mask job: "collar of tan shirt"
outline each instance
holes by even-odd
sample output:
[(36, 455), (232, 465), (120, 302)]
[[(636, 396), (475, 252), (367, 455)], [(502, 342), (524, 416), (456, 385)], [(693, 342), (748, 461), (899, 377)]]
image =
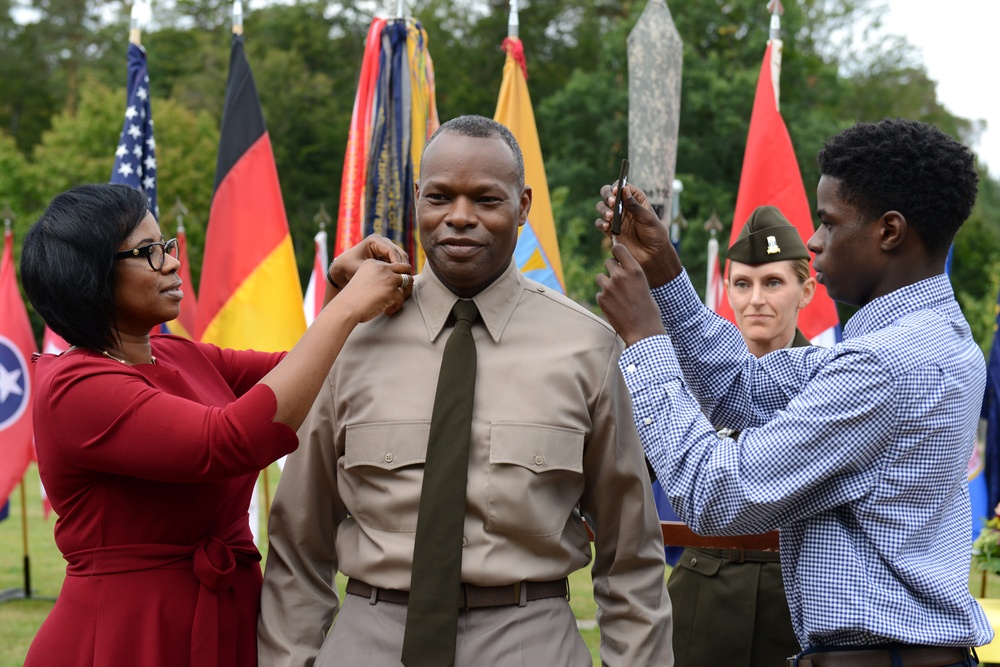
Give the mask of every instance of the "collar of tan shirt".
[[(513, 259), (505, 271), (491, 284), (472, 299), (478, 308), (481, 319), (494, 343), (499, 343), (504, 329), (520, 300), (528, 282), (518, 270)], [(452, 309), (459, 297), (443, 284), (428, 263), (415, 281), (412, 297), (416, 302), (422, 315), (429, 340), (434, 341), (445, 327)]]

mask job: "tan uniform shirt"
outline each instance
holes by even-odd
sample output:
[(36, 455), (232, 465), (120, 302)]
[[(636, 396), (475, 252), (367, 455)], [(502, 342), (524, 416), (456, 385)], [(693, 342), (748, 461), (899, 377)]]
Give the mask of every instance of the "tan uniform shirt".
[[(523, 277), (513, 263), (497, 281), (474, 298), (482, 318), (473, 328), (478, 357), (461, 581), (483, 586), (504, 585), (524, 580), (556, 580), (588, 565), (592, 553), (581, 513), (594, 529), (594, 592), (602, 635), (602, 660), (609, 666), (672, 665), (670, 634), (671, 608), (665, 588), (662, 541), (642, 449), (635, 429), (629, 397), (616, 363), (622, 347), (612, 328), (570, 300)], [(417, 279), (412, 298), (398, 315), (361, 325), (350, 336), (300, 433), (300, 448), (288, 458), (272, 508), (259, 630), (260, 664), (270, 666), (311, 664), (340, 605), (333, 582), (337, 570), (377, 587), (408, 590), (422, 476), (435, 390), (443, 349), (452, 329), (448, 314), (457, 299), (428, 268)]]

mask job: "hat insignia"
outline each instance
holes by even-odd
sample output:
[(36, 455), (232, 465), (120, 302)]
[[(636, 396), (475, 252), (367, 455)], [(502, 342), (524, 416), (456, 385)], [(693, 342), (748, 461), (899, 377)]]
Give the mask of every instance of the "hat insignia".
[(766, 251), (767, 255), (774, 254), (782, 252), (780, 248), (777, 244), (775, 236), (767, 236), (767, 247)]

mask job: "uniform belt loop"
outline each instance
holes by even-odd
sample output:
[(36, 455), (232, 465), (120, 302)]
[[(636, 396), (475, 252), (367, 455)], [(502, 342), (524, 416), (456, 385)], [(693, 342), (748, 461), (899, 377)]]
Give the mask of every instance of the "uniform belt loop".
[(518, 607), (525, 607), (527, 602), (527, 590), (528, 586), (527, 582), (516, 582), (514, 586), (515, 597), (518, 597)]
[(378, 600), (378, 587), (371, 587), (371, 590), (369, 602), (370, 605), (375, 605)]

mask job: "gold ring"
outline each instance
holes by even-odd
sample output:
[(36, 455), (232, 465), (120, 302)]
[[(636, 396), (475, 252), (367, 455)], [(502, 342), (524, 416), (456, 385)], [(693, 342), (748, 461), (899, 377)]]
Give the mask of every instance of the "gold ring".
[(400, 288), (404, 290), (408, 288), (412, 280), (411, 276), (408, 274), (401, 274), (401, 283)]

